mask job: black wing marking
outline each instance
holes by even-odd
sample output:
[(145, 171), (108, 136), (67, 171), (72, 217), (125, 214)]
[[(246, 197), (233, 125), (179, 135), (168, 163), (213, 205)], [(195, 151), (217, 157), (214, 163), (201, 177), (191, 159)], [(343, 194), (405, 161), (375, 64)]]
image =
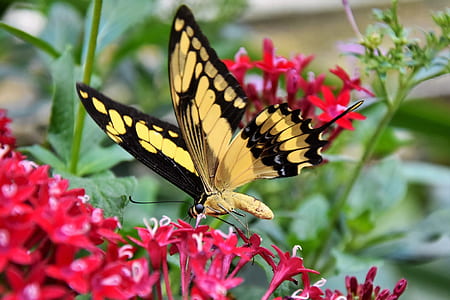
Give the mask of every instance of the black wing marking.
[(116, 102), (92, 88), (82, 83), (77, 83), (76, 88), (80, 99), (89, 114), (111, 139), (121, 146), (138, 160), (167, 180), (187, 193), (195, 199), (199, 198), (204, 191), (202, 183), (194, 168), (192, 160), (187, 150), (179, 128), (171, 124), (143, 113), (131, 107)]

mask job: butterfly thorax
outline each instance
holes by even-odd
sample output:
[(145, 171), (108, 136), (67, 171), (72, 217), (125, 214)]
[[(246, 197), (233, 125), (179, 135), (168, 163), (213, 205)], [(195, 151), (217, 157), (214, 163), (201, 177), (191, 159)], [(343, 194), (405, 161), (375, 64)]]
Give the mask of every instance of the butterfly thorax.
[(251, 196), (245, 194), (234, 192), (231, 190), (225, 190), (221, 191), (217, 191), (210, 193), (204, 193), (201, 197), (189, 210), (189, 214), (191, 217), (195, 217), (202, 213), (211, 216), (219, 216), (234, 212), (237, 209), (245, 211), (254, 215), (259, 218), (266, 219), (273, 219), (274, 215), (270, 208), (259, 200)]

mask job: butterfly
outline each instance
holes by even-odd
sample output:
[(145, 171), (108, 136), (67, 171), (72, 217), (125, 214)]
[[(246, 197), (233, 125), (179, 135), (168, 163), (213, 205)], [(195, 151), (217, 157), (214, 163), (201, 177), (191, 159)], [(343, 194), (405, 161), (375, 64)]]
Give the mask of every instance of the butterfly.
[(360, 105), (356, 104), (330, 122), (319, 128), (312, 128), (310, 119), (303, 120), (299, 110), (291, 110), (286, 103), (268, 106), (234, 136), (247, 105), (247, 98), (242, 88), (217, 55), (200, 29), (188, 7), (181, 6), (174, 17), (169, 44), (169, 79), (173, 106), (178, 126), (169, 123), (112, 100), (98, 91), (82, 83), (77, 83), (76, 88), (80, 99), (89, 114), (111, 139), (148, 167), (190, 195), (195, 200), (188, 213), (193, 219), (201, 214), (218, 216), (242, 210), (262, 219), (271, 219), (275, 216), (268, 206), (254, 197), (233, 190), (256, 179), (297, 176), (302, 168), (319, 164), (322, 160), (320, 150), (327, 142), (321, 139), (321, 132), (340, 117)]

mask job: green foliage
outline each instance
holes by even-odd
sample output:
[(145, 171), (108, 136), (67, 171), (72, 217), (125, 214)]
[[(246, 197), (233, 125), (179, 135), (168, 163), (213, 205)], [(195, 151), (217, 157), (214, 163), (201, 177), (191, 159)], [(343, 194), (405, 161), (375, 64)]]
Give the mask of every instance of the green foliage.
[[(374, 10), (377, 23), (368, 27), (360, 43), (364, 48), (364, 54), (355, 54), (364, 70), (374, 78), (372, 85), (377, 97), (376, 104), (364, 109), (367, 121), (357, 123), (355, 132), (343, 133), (326, 155), (329, 164), (302, 173), (299, 177), (273, 181), (256, 182), (246, 187), (249, 193), (265, 200), (275, 211), (276, 221), (248, 219), (250, 229), (265, 237), (263, 244), (277, 243), (279, 247), (290, 248), (294, 244), (302, 244), (306, 266), (320, 270), (323, 276), (359, 269), (388, 259), (403, 262), (417, 262), (447, 256), (450, 251), (448, 240), (450, 214), (447, 202), (440, 204), (437, 190), (449, 193), (450, 169), (448, 134), (450, 130), (449, 105), (439, 99), (413, 99), (405, 101), (413, 88), (426, 81), (449, 73), (450, 9), (434, 13), (432, 17), (441, 32), (424, 31), (422, 40), (410, 38), (410, 30), (402, 25), (397, 16), (397, 1), (389, 10)], [(118, 101), (131, 99), (146, 110), (164, 114), (170, 110), (167, 73), (167, 46), (172, 12), (165, 12), (166, 18), (160, 17), (154, 1), (104, 0), (99, 29), (92, 73), (81, 70), (88, 58), (93, 8), (87, 1), (39, 1), (37, 6), (48, 18), (47, 26), (40, 36), (34, 36), (0, 22), (0, 31), (13, 35), (38, 49), (48, 71), (51, 75), (51, 114), (45, 142), (20, 148), (38, 161), (52, 166), (53, 170), (69, 179), (73, 187), (83, 187), (91, 197), (93, 204), (104, 209), (107, 215), (125, 216), (124, 222), (130, 227), (141, 223), (141, 218), (156, 213), (165, 214), (168, 205), (149, 206), (127, 205), (129, 194), (136, 201), (184, 200), (181, 193), (151, 177), (115, 177), (110, 168), (126, 174), (122, 162), (130, 161), (131, 157), (117, 146), (107, 142), (101, 130), (90, 120), (82, 121), (83, 131), (80, 142), (73, 139), (79, 104), (74, 91), (75, 82), (89, 77), (95, 87), (102, 85), (118, 93)], [(244, 5), (239, 0), (233, 5), (224, 0), (215, 3), (219, 21), (208, 21), (205, 31), (215, 44), (237, 50), (241, 41), (220, 41), (219, 28), (238, 14)], [(423, 155), (431, 157), (431, 162), (407, 161), (398, 154), (422, 146)], [(186, 208), (175, 203), (172, 217), (185, 216)], [(1, 35), (3, 49), (0, 54), (12, 51)], [(73, 155), (73, 146), (79, 143), (79, 155)], [(150, 63), (140, 56), (150, 51)], [(22, 61), (8, 53), (21, 69)], [(193, 7), (201, 17), (203, 7)], [(411, 195), (416, 189), (426, 196)], [(74, 164), (76, 172), (69, 167)]]

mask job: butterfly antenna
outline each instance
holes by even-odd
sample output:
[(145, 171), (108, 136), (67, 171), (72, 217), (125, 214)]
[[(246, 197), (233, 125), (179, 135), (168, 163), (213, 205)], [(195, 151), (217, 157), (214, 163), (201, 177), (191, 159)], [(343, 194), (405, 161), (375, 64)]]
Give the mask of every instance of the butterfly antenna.
[(323, 131), (326, 129), (339, 119), (346, 115), (346, 114), (355, 110), (360, 107), (363, 103), (365, 101), (361, 100), (357, 102), (340, 114), (334, 118), (330, 121), (320, 127), (317, 128), (318, 131)]
[(131, 196), (129, 196), (129, 200), (131, 203), (138, 204), (155, 204), (172, 203), (184, 203), (184, 201), (175, 201), (177, 200), (169, 201), (139, 201), (133, 200)]
[[(246, 215), (244, 214), (242, 214), (235, 210), (234, 209), (230, 211), (228, 210), (224, 207), (219, 204), (220, 207), (225, 211), (239, 223), (246, 231), (249, 237), (250, 235), (250, 231), (248, 226), (248, 222), (245, 222), (246, 224), (238, 217), (236, 216), (239, 216), (245, 219), (246, 219)], [(221, 218), (217, 217), (216, 218), (231, 226), (237, 230), (239, 230), (239, 229), (236, 225), (229, 222)]]

